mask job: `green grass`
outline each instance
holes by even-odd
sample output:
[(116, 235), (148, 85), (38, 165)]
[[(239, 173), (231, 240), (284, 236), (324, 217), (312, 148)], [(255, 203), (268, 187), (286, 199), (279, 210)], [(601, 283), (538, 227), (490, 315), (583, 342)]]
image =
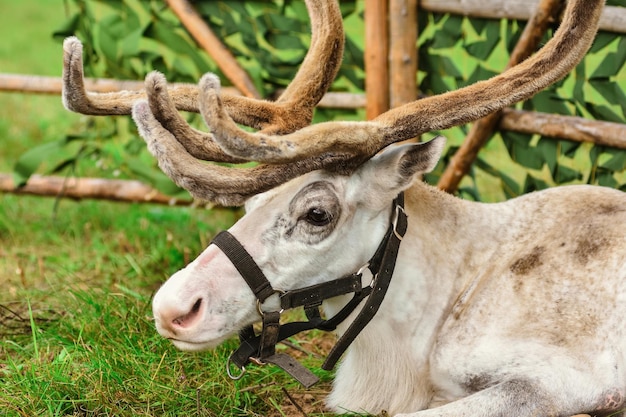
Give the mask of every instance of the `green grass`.
[[(183, 266), (205, 246), (212, 235), (235, 220), (237, 213), (229, 210), (207, 210), (85, 201), (61, 201), (55, 211), (53, 199), (4, 195), (0, 209), (0, 278), (4, 286), (0, 296), (0, 408), (6, 416), (112, 415), (121, 416), (150, 415), (280, 415), (289, 406), (281, 387), (286, 387), (293, 396), (306, 395), (280, 371), (272, 368), (253, 368), (248, 376), (235, 384), (225, 374), (226, 358), (235, 345), (233, 340), (214, 351), (199, 354), (181, 353), (157, 334), (151, 320), (150, 299), (155, 290), (172, 273)], [(329, 373), (321, 373), (324, 383), (312, 394), (317, 402), (313, 409), (321, 410), (319, 402), (328, 388)], [(307, 363), (319, 368), (319, 359), (307, 358)]]
[[(4, 417), (25, 416), (153, 416), (292, 415), (293, 409), (284, 393), (282, 386), (314, 415), (321, 415), (321, 400), (328, 389), (329, 374), (324, 372), (321, 387), (307, 394), (273, 367), (251, 369), (247, 377), (237, 383), (227, 379), (225, 365), (234, 340), (214, 351), (200, 354), (181, 353), (156, 333), (151, 318), (150, 297), (166, 278), (194, 258), (207, 244), (213, 234), (233, 223), (240, 213), (234, 211), (112, 203), (99, 201), (78, 201), (0, 194), (0, 415)], [(65, 2), (58, 0), (0, 0), (0, 72), (60, 76), (62, 47), (50, 34), (65, 20)], [(85, 117), (65, 111), (59, 97), (0, 93), (0, 172), (11, 172), (18, 157), (33, 146), (85, 129)], [(320, 359), (308, 358), (306, 362), (319, 368)]]

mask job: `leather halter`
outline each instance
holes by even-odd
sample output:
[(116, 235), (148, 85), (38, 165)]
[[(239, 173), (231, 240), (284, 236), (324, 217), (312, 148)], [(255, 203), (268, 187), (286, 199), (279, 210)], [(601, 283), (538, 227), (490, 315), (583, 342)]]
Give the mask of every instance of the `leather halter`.
[[(277, 343), (300, 332), (312, 329), (332, 331), (352, 313), (362, 301), (366, 300), (364, 306), (333, 348), (322, 366), (323, 370), (331, 370), (344, 352), (378, 311), (388, 288), (395, 266), (399, 247), (408, 225), (404, 205), (404, 196), (401, 192), (394, 201), (390, 226), (372, 258), (355, 273), (327, 282), (299, 289), (284, 291), (274, 289), (261, 270), (243, 246), (227, 231), (220, 232), (211, 242), (224, 252), (245, 280), (257, 299), (257, 309), (262, 318), (263, 327), (260, 335), (256, 335), (252, 326), (248, 326), (240, 332), (240, 347), (231, 354), (227, 366), (228, 375), (233, 379), (240, 379), (245, 372), (245, 365), (249, 362), (260, 364), (272, 363), (280, 367), (308, 388), (318, 381), (317, 377), (288, 355), (274, 352)], [(351, 293), (355, 295), (334, 317), (323, 319), (319, 309), (324, 300)], [(280, 314), (286, 310), (303, 306), (308, 321), (280, 324)], [(263, 311), (262, 304), (275, 293), (280, 301), (280, 311)], [(362, 287), (362, 274), (368, 268), (373, 277), (369, 285)], [(234, 375), (231, 371), (232, 364), (240, 369), (240, 374)]]

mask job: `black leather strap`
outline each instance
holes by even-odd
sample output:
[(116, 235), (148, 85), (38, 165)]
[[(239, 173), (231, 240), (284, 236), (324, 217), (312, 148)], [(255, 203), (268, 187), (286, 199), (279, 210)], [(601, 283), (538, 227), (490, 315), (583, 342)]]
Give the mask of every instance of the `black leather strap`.
[(361, 275), (353, 274), (328, 282), (326, 282), (300, 289), (286, 291), (280, 295), (281, 307), (286, 310), (303, 306), (307, 308), (321, 305), (324, 300), (345, 294), (359, 292), (361, 289)]
[(299, 382), (306, 388), (309, 388), (319, 382), (319, 378), (306, 368), (290, 356), (286, 354), (280, 353), (269, 357), (265, 358), (265, 362), (274, 364), (278, 366)]
[(213, 239), (212, 243), (219, 247), (227, 256), (251, 289), (258, 300), (262, 303), (275, 292), (270, 283), (265, 276), (254, 260), (236, 238), (227, 231), (222, 231)]
[[(400, 245), (408, 225), (407, 218), (403, 206), (403, 194), (399, 194), (395, 201), (392, 223), (383, 242), (370, 262), (371, 265), (377, 265), (371, 269), (374, 275), (371, 293), (362, 309), (343, 335), (339, 339), (322, 365), (322, 369), (332, 370), (338, 360), (348, 347), (372, 319), (381, 305), (390, 283), (393, 274)], [(380, 261), (377, 257), (382, 254)]]

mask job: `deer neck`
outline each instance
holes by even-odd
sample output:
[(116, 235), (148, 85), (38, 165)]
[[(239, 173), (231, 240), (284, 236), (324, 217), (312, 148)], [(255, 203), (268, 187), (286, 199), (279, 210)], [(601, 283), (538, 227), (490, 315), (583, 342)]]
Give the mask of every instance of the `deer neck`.
[[(374, 389), (390, 389), (389, 395), (380, 395), (376, 398), (391, 398), (396, 403), (392, 409), (422, 409), (431, 401), (427, 359), (438, 330), (448, 315), (455, 299), (480, 271), (481, 266), (497, 249), (503, 228), (491, 222), (505, 223), (507, 215), (495, 205), (467, 202), (420, 182), (406, 192), (406, 208), (409, 220), (408, 230), (402, 242), (396, 268), (387, 294), (377, 314), (349, 348), (338, 370), (333, 393), (329, 399), (329, 405), (367, 404), (367, 412), (378, 413), (379, 404), (369, 403), (371, 397), (355, 398), (355, 381), (361, 381), (365, 392)], [(398, 395), (397, 390), (400, 385), (411, 391)], [(348, 326), (349, 321), (338, 328), (339, 335)], [(390, 377), (389, 369), (395, 370)], [(394, 379), (386, 382), (386, 378)]]

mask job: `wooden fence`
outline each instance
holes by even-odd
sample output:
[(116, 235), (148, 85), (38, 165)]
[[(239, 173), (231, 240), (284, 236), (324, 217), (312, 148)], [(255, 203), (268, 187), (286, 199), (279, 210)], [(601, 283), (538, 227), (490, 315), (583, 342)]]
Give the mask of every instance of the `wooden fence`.
[[(343, 108), (365, 108), (367, 117), (372, 118), (388, 109), (417, 99), (418, 91), (415, 75), (418, 69), (416, 44), (418, 36), (418, 14), (424, 12), (452, 13), (470, 17), (528, 20), (525, 30), (512, 54), (508, 66), (513, 65), (533, 53), (549, 25), (559, 18), (562, 0), (527, 0), (522, 2), (506, 0), (365, 0), (365, 56), (366, 94), (327, 93), (318, 107)], [(437, 186), (451, 192), (456, 190), (460, 181), (470, 168), (481, 148), (495, 131), (502, 130), (543, 135), (547, 137), (597, 144), (626, 149), (626, 125), (567, 116), (506, 109), (475, 123), (456, 155), (451, 160)], [(186, 0), (166, 0), (169, 5), (199, 45), (207, 51), (236, 88), (228, 91), (254, 97), (259, 96), (247, 75)], [(61, 78), (28, 75), (0, 74), (0, 91), (45, 94), (61, 94)], [(626, 34), (626, 8), (606, 6), (601, 19), (600, 30)], [(101, 92), (143, 88), (143, 82), (124, 81), (105, 79), (87, 79), (87, 90)], [(73, 198), (111, 198), (122, 200), (141, 201), (136, 194), (130, 199), (125, 192), (80, 192), (80, 187), (74, 187)], [(29, 193), (47, 195), (54, 192), (37, 192), (45, 178), (36, 177), (37, 187), (30, 184), (23, 188), (16, 188), (5, 174), (0, 182), (0, 191)], [(138, 192), (150, 196), (143, 201), (171, 204), (172, 200), (151, 189), (146, 189)], [(110, 183), (110, 187), (125, 187), (124, 183), (118, 180)], [(69, 187), (60, 187), (57, 192), (68, 192)], [(106, 190), (106, 184), (99, 182), (98, 189)], [(139, 190), (133, 182), (128, 188)], [(177, 200), (176, 204), (189, 204)], [(44, 187), (51, 191), (55, 187)]]

